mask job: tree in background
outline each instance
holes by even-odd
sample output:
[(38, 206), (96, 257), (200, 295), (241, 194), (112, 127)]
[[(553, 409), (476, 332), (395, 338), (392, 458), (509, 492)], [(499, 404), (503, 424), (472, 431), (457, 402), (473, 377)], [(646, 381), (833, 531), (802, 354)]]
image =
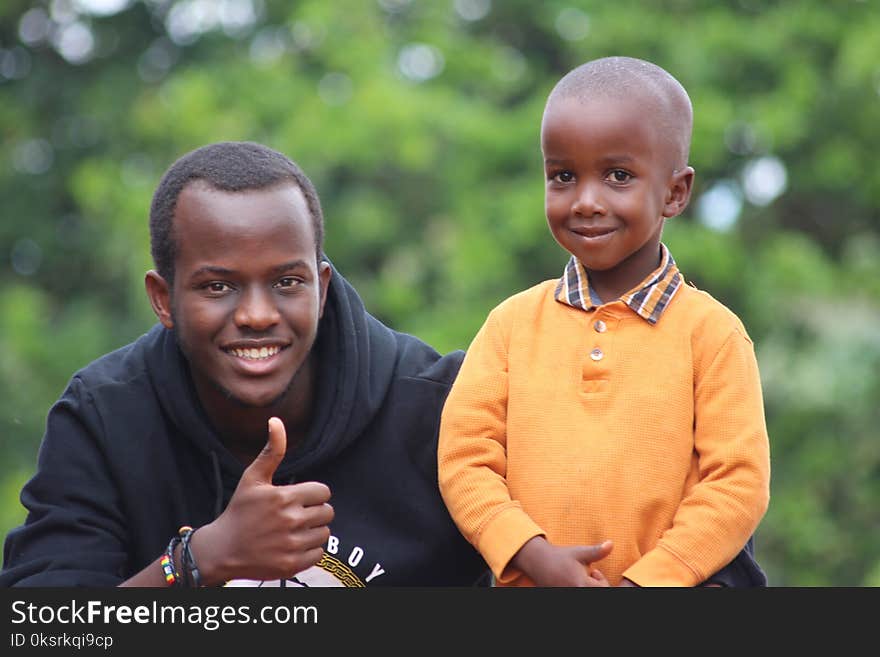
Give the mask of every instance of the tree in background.
[(47, 411), (75, 369), (145, 332), (153, 320), (141, 283), (149, 261), (147, 219), (151, 193), (165, 167), (185, 151), (211, 141), (248, 139), (263, 142), (290, 155), (313, 178), (325, 206), (328, 254), (379, 317), (444, 349), (465, 348), (490, 307), (515, 290), (559, 275), (566, 259), (544, 226), (539, 124), (546, 94), (563, 72), (593, 57), (621, 54), (650, 59), (671, 71), (689, 90), (696, 109), (692, 164), (697, 172), (694, 198), (686, 215), (669, 222), (665, 237), (689, 280), (709, 290), (742, 317), (758, 347), (774, 465), (770, 509), (756, 537), (758, 557), (774, 585), (880, 585), (876, 511), (880, 506), (880, 172), (875, 160), (880, 148), (880, 13), (867, 2), (776, 2), (677, 0), (655, 3), (564, 1), (412, 0), (330, 3), (313, 0), (6, 0), (0, 8), (0, 254), (0, 531), (23, 519), (16, 492), (32, 470)]

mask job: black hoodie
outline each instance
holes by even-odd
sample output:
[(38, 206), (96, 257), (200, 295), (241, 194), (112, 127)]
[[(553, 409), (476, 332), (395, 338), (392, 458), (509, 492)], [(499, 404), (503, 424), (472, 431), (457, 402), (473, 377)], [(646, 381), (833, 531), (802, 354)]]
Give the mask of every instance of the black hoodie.
[[(35, 475), (25, 486), (20, 497), (29, 514), (24, 524), (10, 532), (5, 543), (1, 586), (113, 586), (135, 574), (158, 557), (181, 525), (202, 526), (217, 517), (227, 504), (245, 468), (222, 444), (199, 404), (184, 358), (171, 331), (158, 324), (135, 342), (97, 360), (78, 372), (49, 414)], [(356, 291), (334, 269), (315, 347), (319, 369), (315, 414), (309, 434), (298, 449), (287, 454), (274, 475), (277, 484), (316, 479), (330, 486), (335, 514), (322, 562), (290, 580), (264, 585), (428, 586), (485, 583), (486, 566), (450, 520), (437, 488), (436, 447), (440, 410), (464, 355), (459, 351), (443, 356), (415, 337), (391, 330), (367, 313)]]

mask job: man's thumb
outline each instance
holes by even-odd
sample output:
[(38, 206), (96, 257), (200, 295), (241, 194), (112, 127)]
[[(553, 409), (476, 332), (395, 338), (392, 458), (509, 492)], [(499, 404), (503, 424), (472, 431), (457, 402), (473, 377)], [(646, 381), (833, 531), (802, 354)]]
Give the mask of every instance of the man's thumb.
[(590, 545), (578, 546), (576, 554), (576, 558), (583, 564), (591, 564), (604, 558), (610, 554), (613, 548), (613, 544), (611, 540), (607, 540), (602, 543), (597, 545)]
[(268, 422), (268, 439), (264, 447), (247, 469), (244, 474), (250, 480), (262, 483), (271, 483), (275, 471), (283, 459), (286, 452), (286, 431), (283, 423), (278, 417), (271, 417)]

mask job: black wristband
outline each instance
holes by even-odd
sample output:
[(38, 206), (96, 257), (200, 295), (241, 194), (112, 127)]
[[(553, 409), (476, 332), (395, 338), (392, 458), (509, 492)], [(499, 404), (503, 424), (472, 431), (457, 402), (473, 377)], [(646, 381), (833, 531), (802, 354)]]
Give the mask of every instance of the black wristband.
[(179, 531), (179, 536), (181, 543), (181, 564), (186, 582), (186, 586), (197, 588), (201, 586), (200, 575), (191, 547), (191, 539), (195, 532), (190, 526), (182, 526)]

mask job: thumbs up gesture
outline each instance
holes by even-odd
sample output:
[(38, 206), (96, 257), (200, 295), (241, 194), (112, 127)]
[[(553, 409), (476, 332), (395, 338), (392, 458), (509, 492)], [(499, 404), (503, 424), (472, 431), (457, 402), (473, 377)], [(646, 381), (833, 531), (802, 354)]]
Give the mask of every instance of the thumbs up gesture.
[(330, 535), (329, 524), (335, 515), (329, 503), (330, 491), (325, 484), (314, 482), (277, 486), (271, 480), (286, 451), (286, 431), (282, 420), (273, 417), (269, 421), (269, 436), (265, 447), (244, 472), (226, 509), (215, 521), (199, 529), (193, 536), (192, 546), (205, 585), (218, 584), (233, 579), (286, 579), (318, 562), (323, 554), (323, 547)]

